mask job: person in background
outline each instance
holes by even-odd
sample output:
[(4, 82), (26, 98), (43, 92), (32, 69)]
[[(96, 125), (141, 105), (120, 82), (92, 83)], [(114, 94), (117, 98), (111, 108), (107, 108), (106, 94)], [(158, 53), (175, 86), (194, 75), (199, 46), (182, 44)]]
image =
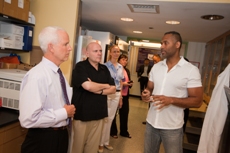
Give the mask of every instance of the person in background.
[(111, 94), (107, 96), (108, 110), (108, 117), (104, 123), (103, 127), (103, 131), (101, 136), (101, 140), (99, 145), (99, 149), (98, 151), (99, 153), (103, 152), (104, 147), (109, 150), (113, 150), (113, 148), (109, 143), (110, 135), (114, 138), (118, 139), (117, 138), (119, 137), (115, 134), (111, 134), (110, 132), (111, 128), (111, 125), (117, 111), (118, 107), (121, 108), (122, 106), (122, 96), (121, 92), (122, 86), (122, 79), (124, 79), (123, 66), (117, 62), (118, 58), (120, 55), (120, 50), (118, 46), (114, 45), (110, 47), (110, 60), (107, 62), (105, 64), (109, 70), (111, 75), (114, 80), (116, 87), (116, 92), (115, 94)]
[(155, 64), (159, 62), (160, 60), (161, 62), (161, 58), (159, 54), (154, 54), (152, 58), (153, 60), (154, 65)]
[[(157, 62), (161, 61), (161, 58), (159, 54), (155, 54), (152, 56), (153, 62), (154, 64), (159, 63)], [(143, 121), (142, 124), (146, 124), (146, 121)], [(149, 102), (149, 106), (150, 108), (150, 104)]]
[(140, 93), (142, 93), (142, 92), (147, 86), (148, 80), (148, 76), (150, 71), (152, 67), (153, 66), (149, 65), (150, 62), (148, 58), (147, 58), (144, 60), (144, 64), (140, 66), (137, 72), (138, 80), (139, 83), (140, 81)]
[(116, 90), (113, 78), (110, 75), (108, 68), (104, 65), (100, 63), (102, 56), (102, 50), (100, 45), (96, 42), (92, 42), (87, 45), (86, 50), (86, 55), (87, 59), (83, 61), (77, 63), (73, 71), (72, 75), (72, 79), (73, 93), (72, 102), (78, 110), (74, 116), (73, 125), (74, 134), (73, 138), (72, 153), (96, 153), (98, 149), (98, 144), (100, 143), (100, 139), (102, 132), (103, 124), (104, 120), (108, 115), (107, 108), (107, 95), (114, 94)]
[(174, 31), (170, 31), (165, 33), (161, 41), (161, 53), (165, 60), (159, 62), (153, 66), (149, 75), (149, 81), (146, 89), (142, 93), (143, 101), (152, 103), (148, 112), (147, 119), (145, 136), (145, 140), (144, 153), (158, 153), (162, 141), (164, 148), (165, 152), (170, 153), (182, 153), (183, 151), (182, 145), (183, 137), (184, 112), (184, 108), (195, 107), (200, 107), (202, 103), (202, 96), (203, 92), (200, 74), (198, 68), (193, 65), (185, 60), (180, 54), (180, 50), (182, 43), (182, 39), (179, 33)]
[[(126, 67), (126, 66), (128, 62), (128, 56), (124, 54), (121, 54), (118, 59), (118, 63), (119, 63), (123, 66), (124, 78), (122, 84), (123, 88), (122, 89), (122, 98), (123, 102), (122, 106), (119, 110), (120, 126), (120, 135), (124, 137), (131, 138), (131, 136), (128, 131), (128, 123), (129, 105), (129, 88), (131, 88), (133, 84), (133, 82), (134, 81), (130, 80), (130, 72)], [(116, 114), (115, 117), (113, 120), (112, 125), (111, 132), (113, 135), (117, 135), (118, 130), (117, 132), (116, 119)]]
[[(58, 71), (61, 64), (68, 59), (70, 52), (72, 49), (69, 43), (69, 37), (65, 30), (61, 28), (57, 27), (46, 27), (40, 32), (39, 36), (39, 40), (40, 46), (44, 54), (41, 62), (29, 71), (27, 73), (24, 77), (21, 84), (19, 106), (19, 120), (22, 127), (28, 128), (28, 132), (24, 141), (21, 147), (21, 153), (67, 153), (68, 147), (68, 132), (67, 130), (68, 118), (72, 118), (76, 110), (74, 105), (67, 105), (62, 88), (59, 77)], [(66, 90), (68, 96), (67, 99), (70, 99), (72, 95), (72, 89), (64, 78)]]

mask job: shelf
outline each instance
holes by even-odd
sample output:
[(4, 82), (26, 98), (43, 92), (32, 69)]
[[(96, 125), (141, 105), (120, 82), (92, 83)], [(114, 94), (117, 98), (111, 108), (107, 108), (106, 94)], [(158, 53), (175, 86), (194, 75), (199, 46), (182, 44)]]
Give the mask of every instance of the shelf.
[(201, 134), (201, 130), (203, 123), (203, 118), (198, 117), (194, 117), (189, 115), (191, 117), (189, 117), (186, 125), (186, 129), (185, 132), (187, 133), (199, 135)]
[(7, 22), (7, 23), (11, 23), (19, 25), (25, 25), (36, 26), (34, 24), (26, 22), (26, 21), (21, 20), (8, 16), (1, 13), (0, 14), (0, 21)]
[(200, 136), (192, 134), (186, 133), (185, 132), (184, 137), (183, 148), (186, 149), (190, 150), (197, 151), (198, 147), (199, 141)]

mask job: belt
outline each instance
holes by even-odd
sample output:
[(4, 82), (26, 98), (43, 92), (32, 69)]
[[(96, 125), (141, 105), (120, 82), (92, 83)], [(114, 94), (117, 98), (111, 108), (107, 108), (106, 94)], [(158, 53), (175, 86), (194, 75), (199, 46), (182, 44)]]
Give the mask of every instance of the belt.
[(122, 90), (116, 90), (116, 92), (120, 92)]
[(67, 129), (67, 126), (63, 126), (61, 127), (56, 127), (42, 128), (32, 128), (30, 129), (37, 130), (63, 130)]

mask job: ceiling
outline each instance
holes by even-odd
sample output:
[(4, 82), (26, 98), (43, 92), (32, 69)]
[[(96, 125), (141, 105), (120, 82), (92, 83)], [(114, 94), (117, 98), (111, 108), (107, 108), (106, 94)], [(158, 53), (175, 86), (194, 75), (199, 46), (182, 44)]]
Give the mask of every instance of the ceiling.
[[(110, 32), (116, 35), (121, 36), (133, 37), (143, 39), (160, 40), (165, 32), (170, 31), (176, 31), (180, 33), (182, 37), (183, 41), (202, 42), (207, 42), (224, 33), (230, 29), (230, 0), (215, 0), (219, 3), (213, 3), (213, 0), (202, 0), (206, 3), (196, 2), (170, 2), (170, 0), (166, 1), (144, 0), (81, 0), (82, 2), (81, 27), (90, 30), (101, 31), (105, 31)], [(135, 13), (131, 12), (127, 4), (144, 4), (159, 5), (159, 14), (147, 13)], [(215, 14), (224, 16), (224, 19), (220, 20), (212, 21), (200, 19), (202, 15)], [(168, 20), (175, 20), (180, 21), (180, 25), (169, 25), (165, 23)], [(125, 22), (120, 20), (121, 17), (127, 17), (135, 19), (133, 22)], [(144, 32), (141, 34), (136, 34), (132, 32), (136, 30)], [(153, 29), (149, 29), (149, 27), (153, 27)]]

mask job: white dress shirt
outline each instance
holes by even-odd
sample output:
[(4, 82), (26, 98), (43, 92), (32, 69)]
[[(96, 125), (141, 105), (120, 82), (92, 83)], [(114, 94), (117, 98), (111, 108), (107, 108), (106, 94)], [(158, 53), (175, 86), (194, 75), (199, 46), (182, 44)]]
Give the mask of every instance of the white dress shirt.
[[(20, 94), (19, 107), (19, 120), (22, 127), (29, 128), (39, 128), (56, 127), (67, 126), (67, 113), (64, 107), (65, 102), (60, 82), (59, 75), (57, 71), (59, 67), (57, 67), (54, 63), (43, 57), (41, 62), (36, 66), (29, 71), (27, 73), (24, 77), (21, 84)], [(70, 101), (72, 94), (72, 88), (68, 84), (65, 79), (67, 92)]]
[[(149, 80), (153, 82), (154, 84), (154, 88), (152, 94), (153, 95), (162, 95), (171, 97), (184, 98), (188, 96), (187, 88), (200, 87), (202, 87), (200, 74), (198, 68), (186, 61), (185, 61), (183, 57), (181, 57), (180, 61), (169, 71), (165, 60), (159, 62), (153, 66), (149, 74)], [(147, 122), (153, 126), (154, 128), (165, 129), (178, 129), (182, 127), (184, 122), (183, 117), (184, 119), (184, 108), (173, 105), (170, 105), (166, 106), (159, 110), (151, 102), (151, 106), (148, 112), (147, 118)]]

